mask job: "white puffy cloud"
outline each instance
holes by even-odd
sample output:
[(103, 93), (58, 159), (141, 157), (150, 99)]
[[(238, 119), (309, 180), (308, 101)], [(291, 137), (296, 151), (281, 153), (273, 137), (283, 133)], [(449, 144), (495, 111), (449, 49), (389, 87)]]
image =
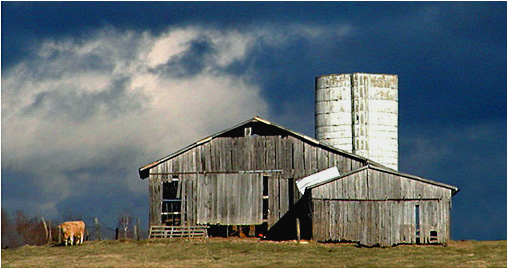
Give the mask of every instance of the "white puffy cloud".
[[(40, 194), (39, 202), (33, 205), (36, 211), (49, 211), (78, 191), (86, 191), (83, 182), (78, 183), (73, 175), (107, 170), (102, 177), (117, 176), (109, 181), (117, 184), (123, 180), (126, 188), (133, 192), (146, 192), (146, 185), (135, 182), (137, 168), (207, 135), (221, 130), (257, 114), (270, 118), (269, 104), (262, 96), (260, 87), (252, 82), (253, 70), (227, 71), (233, 64), (247, 60), (257, 40), (264, 39), (264, 45), (277, 45), (295, 35), (311, 38), (324, 31), (316, 28), (299, 26), (288, 27), (284, 35), (269, 27), (254, 28), (247, 31), (210, 29), (196, 26), (174, 27), (157, 36), (149, 32), (124, 31), (113, 28), (102, 29), (87, 37), (46, 40), (33, 49), (33, 56), (2, 72), (2, 167), (14, 174), (18, 171), (33, 176), (29, 182)], [(104, 188), (111, 188), (108, 183), (90, 179), (90, 184), (104, 184)], [(339, 29), (340, 35), (347, 32), (347, 27)]]
[[(223, 34), (194, 27), (169, 31), (161, 36), (154, 36), (148, 33), (124, 32), (108, 29), (97, 32), (94, 36), (84, 40), (47, 40), (38, 47), (33, 57), (4, 72), (2, 78), (2, 164), (4, 169), (28, 171), (41, 176), (40, 191), (53, 196), (51, 204), (64, 199), (72, 193), (70, 177), (64, 175), (75, 170), (114, 165), (135, 173), (137, 167), (153, 159), (158, 158), (204, 135), (268, 110), (267, 102), (261, 97), (259, 87), (248, 82), (244, 77), (215, 72), (213, 63), (206, 66), (193, 76), (177, 77), (152, 70), (188, 53), (193, 40), (202, 36), (209, 36), (208, 41), (214, 50), (196, 61), (204, 60), (208, 57), (217, 61), (217, 66), (225, 66), (245, 56), (249, 37), (236, 33)], [(131, 148), (136, 156), (124, 157), (129, 161), (115, 164), (115, 152), (123, 148)]]

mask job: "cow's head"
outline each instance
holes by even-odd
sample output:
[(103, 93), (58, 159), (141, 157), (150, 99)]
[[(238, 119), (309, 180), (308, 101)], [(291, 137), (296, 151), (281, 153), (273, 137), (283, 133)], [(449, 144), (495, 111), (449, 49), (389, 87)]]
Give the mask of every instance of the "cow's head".
[(65, 238), (69, 237), (69, 232), (68, 234), (69, 230), (68, 227), (67, 227), (64, 225), (60, 225), (57, 227), (61, 230), (64, 237)]

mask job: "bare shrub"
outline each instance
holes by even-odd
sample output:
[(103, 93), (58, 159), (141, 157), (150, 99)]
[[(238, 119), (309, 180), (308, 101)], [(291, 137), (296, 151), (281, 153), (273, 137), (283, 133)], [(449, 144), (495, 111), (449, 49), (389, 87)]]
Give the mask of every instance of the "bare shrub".
[(17, 233), (21, 236), (23, 244), (32, 245), (42, 245), (47, 243), (46, 236), (46, 232), (44, 228), (40, 218), (36, 217), (30, 218), (25, 215), (23, 211), (16, 211), (16, 224), (15, 229)]
[(135, 231), (136, 227), (136, 220), (135, 218), (130, 216), (129, 213), (122, 213), (118, 218), (118, 239), (136, 239), (137, 236)]
[(7, 211), (2, 206), (1, 211), (1, 245), (2, 249), (9, 248), (14, 248), (22, 245), (15, 230), (14, 229), (14, 223), (12, 223), (12, 221), (11, 217)]

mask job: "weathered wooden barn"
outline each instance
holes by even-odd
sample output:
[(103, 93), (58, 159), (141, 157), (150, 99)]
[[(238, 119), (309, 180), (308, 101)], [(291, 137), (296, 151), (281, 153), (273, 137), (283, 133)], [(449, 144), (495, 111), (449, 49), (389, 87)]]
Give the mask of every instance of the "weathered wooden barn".
[[(458, 191), (456, 187), (398, 172), (360, 156), (323, 144), (316, 140), (260, 118), (256, 117), (228, 129), (198, 141), (164, 158), (139, 168), (139, 174), (142, 179), (149, 178), (150, 211), (149, 220), (151, 226), (165, 225), (171, 228), (205, 226), (212, 232), (235, 232), (256, 235), (262, 234), (275, 239), (294, 239), (298, 236), (319, 241), (351, 241), (366, 245), (393, 245), (403, 243), (446, 243), (450, 234), (450, 219), (451, 197)], [(303, 196), (296, 187), (295, 181), (335, 165), (342, 175), (308, 187)]]

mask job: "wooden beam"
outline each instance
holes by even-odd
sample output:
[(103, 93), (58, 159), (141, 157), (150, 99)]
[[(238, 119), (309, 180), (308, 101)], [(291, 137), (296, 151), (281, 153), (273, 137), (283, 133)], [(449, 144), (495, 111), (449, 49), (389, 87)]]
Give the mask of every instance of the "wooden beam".
[(363, 201), (372, 202), (370, 201), (375, 202), (394, 201), (439, 201), (443, 199), (437, 198), (399, 198), (401, 199), (396, 198), (378, 199), (351, 199), (331, 198), (312, 198), (312, 200), (322, 200), (329, 201), (327, 200), (334, 201), (358, 201), (365, 202)]
[(150, 175), (176, 175), (195, 174), (235, 174), (240, 173), (238, 174), (247, 173), (282, 173), (283, 171), (284, 170), (277, 169), (275, 170), (256, 170), (236, 171), (198, 171), (178, 172), (162, 172), (150, 173)]

